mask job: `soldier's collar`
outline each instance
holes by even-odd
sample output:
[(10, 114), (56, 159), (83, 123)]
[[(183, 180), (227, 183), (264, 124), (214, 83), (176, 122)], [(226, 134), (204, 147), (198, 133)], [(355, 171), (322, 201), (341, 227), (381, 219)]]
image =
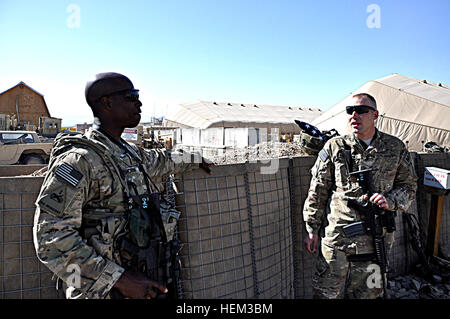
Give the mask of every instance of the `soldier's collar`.
[(101, 129), (98, 127), (93, 127), (91, 128), (90, 128), (87, 134), (88, 138), (90, 136), (99, 142), (105, 145), (105, 147), (114, 153), (121, 153), (123, 150), (123, 146), (122, 146), (112, 137), (105, 130)]
[(121, 138), (120, 137), (120, 141), (117, 141), (109, 132), (104, 129), (100, 127), (97, 130), (104, 135), (112, 142), (120, 148), (123, 152), (127, 153), (133, 157), (136, 161), (141, 161), (140, 157), (136, 152), (126, 141)]
[[(365, 149), (367, 148), (366, 144), (360, 139), (357, 137), (356, 137), (355, 133), (352, 133), (351, 136), (351, 140), (354, 142), (359, 144)], [(369, 146), (372, 146), (376, 140), (377, 140), (381, 137), (380, 136), (379, 132), (377, 128), (375, 128), (375, 132), (372, 138), (371, 143)]]

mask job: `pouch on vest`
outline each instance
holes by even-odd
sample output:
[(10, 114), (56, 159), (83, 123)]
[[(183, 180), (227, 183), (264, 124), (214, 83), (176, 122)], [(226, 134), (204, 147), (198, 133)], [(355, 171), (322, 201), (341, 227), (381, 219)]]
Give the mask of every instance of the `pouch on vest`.
[(131, 197), (134, 204), (130, 211), (129, 220), (130, 236), (133, 243), (142, 248), (146, 248), (148, 245), (150, 240), (157, 240), (165, 242), (166, 238), (163, 227), (160, 214), (160, 193), (156, 192), (151, 194), (145, 194)]

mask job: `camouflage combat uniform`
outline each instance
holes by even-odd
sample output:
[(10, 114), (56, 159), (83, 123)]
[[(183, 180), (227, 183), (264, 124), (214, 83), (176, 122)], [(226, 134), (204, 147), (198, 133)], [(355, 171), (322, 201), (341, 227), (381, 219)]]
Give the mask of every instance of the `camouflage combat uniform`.
[[(36, 202), (36, 210), (33, 230), (34, 244), (38, 258), (64, 282), (63, 286), (66, 290), (66, 298), (109, 298), (109, 292), (124, 271), (120, 255), (116, 246), (118, 238), (126, 232), (128, 221), (125, 215), (129, 203), (125, 202), (124, 192), (129, 191), (131, 196), (147, 192), (148, 182), (137, 166), (141, 161), (147, 175), (152, 177), (176, 173), (199, 166), (179, 161), (174, 162), (171, 157), (169, 151), (157, 149), (147, 150), (126, 143), (128, 152), (99, 130), (91, 129), (83, 136), (106, 151), (102, 157), (90, 147), (65, 142), (65, 137), (56, 139), (52, 152), (47, 174)], [(76, 282), (73, 276), (75, 269), (73, 265), (77, 267), (82, 279), (78, 288), (72, 288)], [(86, 224), (86, 216), (97, 216), (98, 222), (90, 228)], [(122, 182), (114, 173), (112, 167), (117, 165), (123, 175)], [(121, 183), (125, 180), (136, 186), (126, 190), (127, 186)], [(150, 184), (150, 193), (154, 192), (154, 184)], [(111, 160), (105, 165), (106, 157)]]
[[(327, 217), (328, 224), (325, 229), (325, 235), (321, 243), (321, 252), (317, 261), (317, 269), (313, 281), (315, 297), (320, 298), (343, 298), (345, 292), (349, 298), (374, 298), (382, 295), (382, 287), (367, 289), (366, 280), (370, 273), (367, 267), (374, 262), (348, 262), (346, 257), (349, 255), (374, 253), (372, 237), (366, 234), (358, 235), (347, 238), (343, 232), (343, 226), (365, 219), (358, 212), (347, 205), (347, 199), (354, 199), (362, 204), (364, 194), (357, 178), (349, 175), (349, 168), (353, 171), (372, 168), (370, 183), (371, 191), (383, 194), (387, 199), (390, 210), (400, 212), (407, 210), (414, 198), (416, 189), (416, 177), (409, 153), (400, 139), (377, 130), (369, 147), (353, 134), (332, 138), (325, 145), (312, 169), (312, 178), (308, 196), (305, 203), (303, 213), (306, 229), (309, 234), (317, 234), (322, 224), (328, 201), (331, 195), (330, 211)], [(387, 252), (393, 244), (393, 233), (388, 233), (386, 236)], [(346, 162), (344, 147), (350, 148), (352, 157), (350, 164)], [(345, 280), (350, 270), (350, 277)]]

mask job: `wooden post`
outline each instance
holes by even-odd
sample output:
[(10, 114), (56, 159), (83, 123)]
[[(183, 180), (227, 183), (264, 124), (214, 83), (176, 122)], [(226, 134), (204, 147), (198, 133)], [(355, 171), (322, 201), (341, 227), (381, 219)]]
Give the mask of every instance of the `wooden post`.
[(429, 220), (427, 240), (427, 253), (430, 255), (437, 256), (438, 254), (439, 238), (443, 207), (444, 195), (442, 194), (438, 194), (432, 193), (431, 196), (430, 215)]

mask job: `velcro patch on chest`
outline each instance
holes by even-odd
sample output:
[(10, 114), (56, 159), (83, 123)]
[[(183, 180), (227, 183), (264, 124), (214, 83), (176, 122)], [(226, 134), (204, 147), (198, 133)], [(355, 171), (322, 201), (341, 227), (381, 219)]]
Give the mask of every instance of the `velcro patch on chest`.
[(63, 163), (56, 169), (55, 174), (71, 185), (75, 187), (77, 186), (83, 177), (83, 174), (78, 171), (70, 165), (66, 163)]

